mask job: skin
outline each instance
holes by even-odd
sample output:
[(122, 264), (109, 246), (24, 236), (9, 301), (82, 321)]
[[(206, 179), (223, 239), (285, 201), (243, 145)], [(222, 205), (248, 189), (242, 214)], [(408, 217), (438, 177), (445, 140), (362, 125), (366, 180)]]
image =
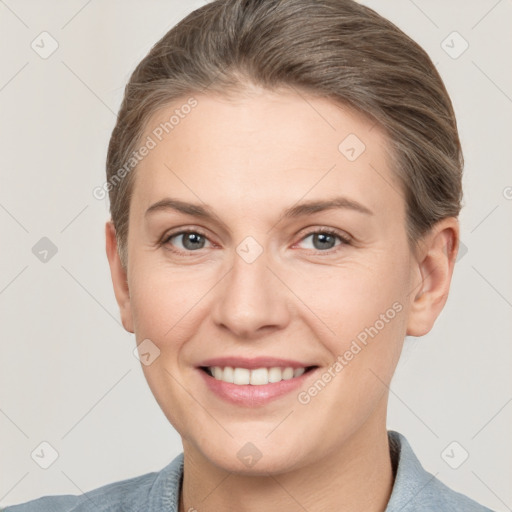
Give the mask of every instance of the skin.
[[(308, 97), (285, 89), (273, 92), (252, 88), (243, 95), (229, 100), (217, 95), (195, 95), (199, 105), (139, 163), (130, 207), (127, 270), (120, 265), (113, 224), (106, 223), (106, 247), (116, 297), (125, 329), (136, 336), (137, 344), (148, 338), (160, 349), (160, 356), (142, 370), (164, 414), (182, 437), (185, 461), (179, 511), (264, 510), (297, 511), (384, 511), (392, 490), (393, 478), (386, 428), (386, 413), (390, 382), (399, 359), (405, 335), (421, 336), (430, 331), (447, 298), (458, 246), (459, 228), (455, 217), (439, 221), (413, 252), (407, 243), (405, 204), (399, 183), (387, 163), (387, 140), (379, 127), (355, 111), (326, 99)], [(307, 380), (301, 390), (307, 390), (350, 346), (352, 339), (398, 302), (403, 308), (307, 405), (299, 403), (295, 391), (261, 407), (242, 407), (227, 403), (208, 390), (196, 367), (207, 358), (231, 355), (246, 357), (265, 355), (294, 359), (322, 367), (314, 379)], [(283, 220), (281, 212), (299, 202), (341, 195), (362, 204), (373, 212), (372, 216), (346, 208), (327, 210)], [(219, 220), (203, 219), (170, 210), (144, 214), (151, 205), (167, 196), (211, 207)], [(367, 146), (357, 160), (350, 162), (338, 149), (339, 144), (352, 132)], [(248, 236), (253, 236), (263, 251), (256, 260), (248, 264), (235, 249)], [(314, 234), (322, 227), (332, 228), (353, 239), (347, 245), (335, 237), (327, 247), (314, 242)], [(243, 464), (236, 454), (248, 441), (257, 447), (262, 457), (251, 468)], [(184, 237), (177, 235), (162, 245), (158, 242), (181, 229), (206, 233), (195, 245), (184, 245)], [(144, 138), (179, 106), (186, 98), (158, 111), (149, 123)]]

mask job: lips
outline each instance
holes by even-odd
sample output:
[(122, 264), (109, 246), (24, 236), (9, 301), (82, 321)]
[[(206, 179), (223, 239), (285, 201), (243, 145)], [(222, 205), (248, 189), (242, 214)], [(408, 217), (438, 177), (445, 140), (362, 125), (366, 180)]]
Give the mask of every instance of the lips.
[[(318, 373), (319, 366), (296, 366), (301, 362), (268, 358), (253, 360), (246, 360), (242, 363), (240, 359), (224, 359), (210, 360), (203, 362), (209, 364), (213, 363), (224, 364), (229, 360), (238, 364), (250, 365), (257, 368), (206, 366), (198, 367), (198, 373), (209, 391), (224, 401), (234, 405), (251, 408), (264, 406), (277, 399), (291, 394), (310, 380)], [(293, 364), (295, 368), (286, 365), (283, 372), (279, 366), (271, 366), (270, 368), (279, 369), (279, 376), (274, 370), (272, 378), (266, 367), (258, 366), (262, 364)], [(226, 380), (226, 372), (233, 377)], [(216, 376), (212, 375), (212, 368)], [(277, 380), (278, 376), (282, 380)], [(237, 371), (240, 375), (236, 375)]]
[(197, 367), (204, 383), (211, 392), (226, 401), (239, 406), (251, 407), (262, 406), (278, 398), (288, 394), (302, 385), (320, 367), (304, 359), (303, 361), (263, 356), (252, 358), (232, 357), (228, 356), (204, 360)]

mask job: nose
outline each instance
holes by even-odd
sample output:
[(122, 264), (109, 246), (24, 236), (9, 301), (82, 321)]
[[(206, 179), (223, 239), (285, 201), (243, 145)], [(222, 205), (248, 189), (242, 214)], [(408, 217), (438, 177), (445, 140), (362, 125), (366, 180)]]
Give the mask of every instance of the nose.
[(278, 272), (273, 269), (265, 250), (256, 260), (249, 262), (235, 252), (232, 268), (216, 288), (215, 303), (212, 314), (214, 322), (221, 328), (228, 329), (236, 339), (254, 339), (273, 331), (285, 328), (290, 320), (289, 302), (290, 297), (282, 278), (277, 276)]

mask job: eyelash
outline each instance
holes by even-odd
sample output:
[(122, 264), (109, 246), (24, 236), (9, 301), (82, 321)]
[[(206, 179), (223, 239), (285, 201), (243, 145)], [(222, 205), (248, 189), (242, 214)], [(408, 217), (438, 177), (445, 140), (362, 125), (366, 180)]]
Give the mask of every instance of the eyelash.
[[(302, 241), (312, 235), (321, 233), (337, 237), (341, 242), (340, 244), (331, 249), (324, 251), (316, 251), (312, 253), (315, 255), (322, 255), (320, 256), (330, 255), (336, 252), (346, 245), (351, 245), (351, 240), (347, 235), (343, 235), (339, 232), (331, 228), (320, 228), (318, 229), (307, 233), (299, 240)], [(170, 246), (169, 241), (176, 236), (193, 233), (193, 234), (197, 234), (207, 239), (209, 238), (202, 230), (195, 228), (194, 229), (177, 231), (163, 237), (162, 241), (158, 244), (161, 246), (168, 245)], [(179, 255), (188, 256), (193, 256), (196, 251), (184, 251), (173, 248), (169, 249), (169, 250)]]

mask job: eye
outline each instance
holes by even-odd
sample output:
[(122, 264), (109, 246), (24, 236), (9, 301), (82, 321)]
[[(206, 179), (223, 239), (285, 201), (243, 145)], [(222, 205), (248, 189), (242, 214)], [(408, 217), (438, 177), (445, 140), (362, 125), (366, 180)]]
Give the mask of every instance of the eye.
[[(206, 240), (208, 240), (205, 234), (196, 230), (191, 230), (187, 231), (182, 231), (168, 235), (162, 240), (161, 245), (171, 245), (171, 250), (180, 254), (184, 254), (197, 251), (204, 248)], [(181, 247), (175, 248), (176, 244), (171, 242), (173, 239), (179, 240)]]
[[(326, 228), (325, 228), (310, 232), (300, 240), (304, 241), (311, 238), (311, 248), (319, 252), (316, 253), (328, 253), (335, 252), (339, 249), (331, 250), (335, 247), (337, 247), (350, 244), (350, 238), (347, 236), (340, 233), (335, 230)], [(336, 239), (340, 240), (340, 243), (336, 244)]]
[[(169, 246), (169, 249), (177, 254), (184, 255), (192, 253), (204, 248), (207, 241), (210, 243), (206, 234), (196, 229), (192, 230), (184, 230), (170, 234), (164, 237), (160, 244), (163, 246)], [(316, 250), (316, 254), (329, 254), (338, 250), (332, 248), (351, 244), (351, 238), (342, 234), (335, 230), (327, 228), (322, 228), (308, 233), (300, 241), (304, 241), (311, 238), (310, 249)], [(340, 241), (336, 244), (336, 239)]]

